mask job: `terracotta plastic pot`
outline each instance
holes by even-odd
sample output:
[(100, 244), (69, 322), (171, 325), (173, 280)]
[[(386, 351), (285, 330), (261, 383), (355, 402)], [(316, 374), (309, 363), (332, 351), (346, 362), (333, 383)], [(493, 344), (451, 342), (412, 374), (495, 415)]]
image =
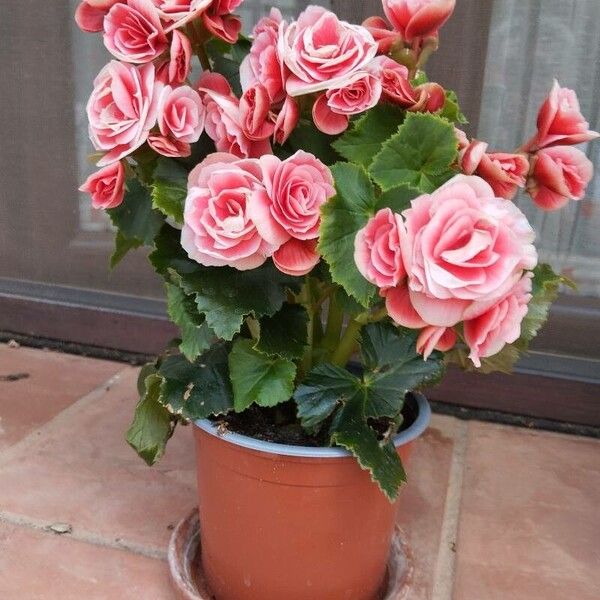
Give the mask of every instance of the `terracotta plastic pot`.
[[(194, 428), (196, 444), (202, 565), (206, 579), (217, 600), (376, 600), (385, 585), (387, 560), (398, 504), (391, 504), (351, 455), (339, 448), (313, 448), (270, 443), (233, 433), (221, 435), (212, 421), (200, 420)], [(427, 428), (431, 414), (427, 399), (416, 394), (406, 400), (417, 414), (411, 426), (395, 437), (394, 442), (405, 465), (413, 442)]]

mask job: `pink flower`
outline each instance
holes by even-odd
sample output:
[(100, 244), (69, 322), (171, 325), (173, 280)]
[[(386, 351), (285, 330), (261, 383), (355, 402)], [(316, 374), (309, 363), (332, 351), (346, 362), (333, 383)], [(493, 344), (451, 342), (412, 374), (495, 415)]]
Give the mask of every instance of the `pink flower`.
[(249, 212), (260, 234), (267, 242), (278, 247), (292, 238), (303, 240), (310, 240), (318, 238), (320, 221), (320, 207), (335, 194), (331, 172), (324, 164), (313, 155), (299, 150), (294, 155), (283, 161), (273, 155), (265, 155), (260, 158), (264, 188), (254, 194), (249, 205)]
[(272, 11), (271, 18), (267, 22), (264, 18), (257, 26), (255, 30), (255, 38), (252, 44), (249, 54), (245, 57), (240, 66), (240, 77), (243, 91), (258, 83), (262, 84), (267, 90), (272, 103), (279, 103), (285, 99), (285, 88), (286, 68), (279, 56), (277, 48), (278, 28), (274, 26), (277, 19), (281, 20), (281, 13)]
[(408, 109), (414, 112), (435, 112), (443, 108), (445, 102), (446, 94), (444, 88), (436, 82), (428, 82), (416, 87), (414, 90), (416, 100), (413, 106)]
[(231, 44), (235, 43), (241, 30), (241, 21), (238, 16), (230, 14), (241, 4), (242, 0), (212, 0), (210, 6), (203, 12), (202, 17), (203, 23), (207, 30), (217, 37)]
[(165, 85), (159, 97), (159, 108), (158, 123), (161, 134), (166, 137), (188, 143), (193, 143), (198, 141), (204, 129), (205, 115), (205, 108), (199, 94), (189, 86), (181, 86), (174, 88)]
[(387, 17), (394, 27), (402, 36), (405, 41), (410, 42), (418, 38), (436, 36), (438, 31), (451, 15), (455, 7), (455, 0), (383, 0), (383, 8)]
[(155, 134), (150, 134), (146, 143), (157, 153), (168, 157), (186, 157), (191, 155), (191, 148), (190, 144), (172, 137)]
[(285, 143), (297, 125), (300, 117), (300, 112), (298, 104), (292, 97), (288, 96), (285, 101), (275, 121), (274, 136), (275, 141), (281, 145)]
[(395, 323), (404, 327), (412, 329), (419, 329), (427, 326), (427, 324), (416, 311), (412, 304), (408, 287), (405, 284), (400, 286), (391, 288), (382, 288), (379, 292), (381, 297), (385, 298), (386, 308), (388, 314)]
[(190, 258), (205, 266), (230, 266), (240, 270), (246, 270), (256, 268), (265, 262), (266, 258), (272, 255), (276, 247), (266, 242), (260, 235), (248, 212), (248, 204), (254, 193), (262, 188), (261, 179), (261, 169), (258, 160), (246, 159), (241, 160), (232, 155), (216, 153), (209, 156), (190, 172), (184, 212), (184, 223), (181, 235), (181, 244)]
[(416, 346), (417, 353), (423, 354), (424, 361), (427, 359), (435, 349), (441, 352), (446, 352), (455, 346), (457, 337), (455, 332), (452, 328), (428, 326), (421, 331), (417, 339)]
[(358, 269), (365, 279), (380, 288), (396, 287), (406, 275), (400, 248), (400, 240), (405, 231), (401, 216), (392, 212), (390, 208), (383, 208), (377, 212), (357, 234), (355, 238), (355, 245), (354, 259)]
[(167, 31), (171, 31), (177, 28), (181, 28), (189, 22), (200, 16), (210, 5), (213, 0), (152, 0), (159, 10), (160, 15), (163, 20), (172, 23), (169, 27)]
[(264, 140), (268, 138), (273, 134), (274, 128), (274, 124), (268, 120), (270, 107), (270, 98), (267, 90), (262, 84), (256, 84), (245, 91), (239, 103), (240, 122), (241, 122), (244, 134), (251, 140)]
[(395, 31), (389, 28), (388, 23), (382, 18), (378, 16), (374, 16), (366, 19), (362, 24), (371, 34), (378, 44), (378, 54), (388, 55), (394, 43), (402, 40), (401, 36)]
[(204, 73), (198, 85), (206, 110), (205, 130), (209, 137), (213, 140), (218, 151), (233, 154), (239, 157), (257, 157), (271, 153), (271, 147), (269, 141), (265, 139), (259, 140), (252, 140), (246, 135), (242, 121), (242, 117), (239, 100), (234, 96), (226, 79), (217, 73)]
[(464, 326), (465, 341), (469, 346), (471, 351), (469, 356), (475, 366), (481, 367), (481, 358), (494, 356), (507, 344), (514, 343), (521, 335), (521, 324), (528, 311), (528, 304), (531, 299), (532, 281), (532, 273), (527, 272), (502, 298), (476, 317), (465, 321)]
[(409, 107), (414, 105), (417, 101), (417, 96), (409, 81), (409, 73), (407, 67), (398, 63), (392, 59), (386, 56), (380, 56), (373, 60), (368, 68), (377, 75), (381, 81), (383, 97), (387, 100), (403, 107)]
[(318, 129), (327, 134), (333, 135), (343, 132), (348, 126), (350, 116), (364, 112), (376, 105), (381, 97), (382, 87), (380, 79), (367, 71), (354, 73), (341, 87), (331, 87), (325, 93), (320, 95), (314, 104), (312, 114), (314, 122)]
[(103, 68), (94, 81), (94, 88), (87, 105), (90, 138), (96, 150), (107, 151), (106, 155), (97, 164), (103, 166), (120, 159), (137, 149), (145, 142), (150, 131), (156, 124), (158, 108), (158, 99), (163, 85), (155, 81), (155, 70), (152, 64), (137, 66), (112, 61)]
[(362, 69), (374, 58), (377, 52), (377, 44), (367, 29), (338, 20), (335, 14), (321, 7), (309, 6), (299, 17), (297, 21), (293, 22), (287, 27), (279, 29), (278, 52), (292, 73), (286, 83), (287, 92), (292, 96), (297, 96), (343, 86), (353, 74)]
[(119, 206), (123, 201), (125, 190), (125, 170), (122, 162), (116, 162), (103, 168), (89, 176), (79, 190), (90, 194), (92, 199), (92, 206), (97, 209), (110, 209)]
[[(469, 141), (465, 132), (454, 126), (454, 131), (456, 136), (458, 148), (459, 151), (463, 151), (465, 149), (469, 146)], [(487, 149), (487, 144), (486, 147)]]
[(105, 16), (113, 5), (125, 1), (123, 0), (83, 0), (78, 6), (75, 13), (75, 20), (80, 29), (87, 32), (95, 33), (103, 30), (103, 24)]
[[(421, 319), (429, 325), (450, 327), (462, 320), (466, 312), (474, 304), (503, 296), (522, 275), (523, 270), (532, 269), (537, 262), (537, 254), (533, 244), (534, 232), (523, 213), (513, 204), (496, 198), (491, 187), (480, 177), (457, 175), (430, 195), (423, 195), (411, 201), (411, 207), (403, 212), (407, 234), (401, 238), (402, 257), (407, 274), (410, 303)], [(401, 315), (395, 321), (402, 323)]]
[(189, 38), (176, 29), (172, 34), (172, 39), (170, 49), (170, 57), (166, 65), (167, 75), (167, 79), (166, 83), (175, 84), (180, 84), (184, 83), (190, 74), (191, 68), (192, 47)]
[(488, 143), (474, 139), (469, 142), (465, 134), (461, 130), (455, 129), (455, 131), (463, 135), (458, 138), (459, 142), (459, 166), (463, 173), (467, 175), (473, 175), (480, 163), (488, 147)]
[(318, 264), (320, 257), (317, 251), (317, 239), (306, 240), (302, 240), (291, 238), (278, 249), (274, 253), (272, 257), (275, 265), (281, 272), (294, 276), (302, 276), (307, 274)]
[(589, 130), (589, 125), (580, 112), (580, 106), (575, 92), (567, 88), (561, 88), (557, 80), (555, 80), (549, 95), (540, 108), (537, 119), (538, 133), (526, 144), (525, 149), (531, 150), (557, 144), (567, 145), (583, 143), (599, 137), (600, 133)]
[(477, 169), (476, 173), (486, 181), (492, 188), (496, 196), (507, 199), (512, 199), (515, 195), (519, 187), (524, 187), (529, 169), (529, 162), (526, 156), (522, 154), (502, 153), (487, 153), (483, 155)]
[(581, 150), (568, 146), (554, 146), (537, 151), (533, 161), (533, 173), (527, 184), (527, 189), (536, 204), (541, 208), (548, 211), (556, 210), (566, 205), (570, 199), (579, 200), (584, 196), (586, 188), (593, 175), (593, 164)]
[(152, 61), (168, 48), (168, 41), (160, 20), (158, 10), (150, 0), (127, 0), (127, 4), (115, 4), (109, 11), (104, 20), (104, 43), (107, 49), (117, 58), (124, 61), (134, 63), (144, 63)]

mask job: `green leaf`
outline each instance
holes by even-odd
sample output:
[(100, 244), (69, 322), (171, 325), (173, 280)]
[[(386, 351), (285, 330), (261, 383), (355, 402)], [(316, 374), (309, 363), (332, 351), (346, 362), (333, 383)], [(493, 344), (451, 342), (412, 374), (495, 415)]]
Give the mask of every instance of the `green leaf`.
[(131, 250), (139, 248), (143, 244), (140, 240), (133, 238), (132, 239), (125, 237), (121, 231), (117, 230), (115, 237), (115, 248), (110, 258), (110, 268), (112, 269), (116, 267), (126, 255)]
[(368, 306), (375, 292), (375, 287), (360, 274), (354, 262), (354, 241), (357, 233), (375, 212), (376, 202), (374, 188), (364, 168), (348, 163), (336, 163), (331, 169), (334, 177), (337, 192), (336, 196), (323, 205), (321, 209), (322, 218), (320, 232), (319, 249), (329, 266), (333, 281), (343, 286), (347, 293), (352, 296), (364, 306)]
[(331, 364), (325, 363), (314, 367), (294, 393), (294, 399), (297, 405), (298, 413), (302, 425), (305, 429), (313, 431), (320, 425), (346, 400), (358, 393), (362, 393), (360, 380), (345, 369)]
[(188, 173), (186, 169), (174, 160), (162, 157), (158, 161), (157, 166), (154, 172), (154, 177), (152, 187), (152, 204), (154, 208), (159, 210), (165, 215), (172, 218), (178, 223), (183, 223), (183, 213), (185, 201), (187, 194), (187, 183)]
[(309, 318), (306, 309), (300, 305), (286, 303), (274, 316), (265, 316), (260, 319), (260, 337), (254, 348), (263, 353), (270, 355), (275, 355), (294, 360), (302, 357), (307, 344)]
[(189, 361), (193, 362), (201, 354), (210, 347), (214, 334), (207, 325), (203, 316), (199, 314), (193, 296), (188, 296), (177, 285), (167, 284), (167, 308), (170, 319), (180, 328), (182, 340), (179, 349)]
[(156, 271), (168, 281), (172, 280), (171, 273), (176, 272), (180, 278), (181, 274), (197, 272), (200, 267), (197, 263), (191, 260), (181, 246), (180, 239), (181, 231), (165, 223), (156, 237), (154, 241), (154, 251), (150, 253), (149, 259)]
[(383, 142), (396, 132), (403, 119), (404, 112), (396, 106), (389, 104), (381, 104), (367, 112), (353, 123), (352, 128), (348, 130), (336, 141), (332, 145), (347, 161), (356, 163), (368, 168), (376, 154), (381, 150)]
[(376, 209), (377, 211), (383, 208), (389, 208), (396, 213), (400, 213), (411, 206), (411, 200), (422, 194), (419, 190), (407, 184), (401, 184), (390, 189), (382, 193), (377, 200)]
[(400, 416), (406, 393), (437, 382), (443, 374), (444, 366), (441, 353), (433, 352), (426, 361), (416, 350), (417, 333), (409, 330), (401, 330), (388, 323), (378, 322), (367, 325), (362, 331), (360, 343), (365, 371), (363, 378), (366, 391), (366, 414), (370, 417), (388, 417), (396, 419)]
[(460, 110), (457, 95), (453, 90), (446, 90), (446, 95), (444, 105), (441, 110), (437, 112), (438, 115), (452, 122), (460, 124), (465, 124), (469, 122)]
[(299, 293), (303, 279), (286, 275), (277, 270), (272, 261), (268, 261), (258, 268), (246, 271), (241, 271), (228, 267), (200, 267), (194, 272), (181, 275), (181, 284), (186, 294), (195, 294), (198, 310), (205, 315), (209, 327), (221, 338), (230, 340), (239, 332), (245, 316), (251, 314), (257, 318), (264, 316), (272, 316), (280, 309), (287, 298), (288, 290)]
[(192, 364), (182, 355), (168, 356), (162, 362), (159, 369), (159, 374), (163, 379), (160, 390), (160, 401), (173, 415), (179, 415), (188, 420), (194, 420), (229, 412), (233, 407), (233, 395), (229, 378), (228, 359), (228, 345), (221, 343), (213, 346)]
[[(309, 151), (322, 161), (325, 165), (330, 165), (339, 160), (339, 156), (334, 149), (335, 145), (332, 142), (333, 137), (319, 131), (311, 120), (305, 119), (301, 119), (293, 131), (283, 148), (285, 154), (291, 155), (298, 150)], [(287, 156), (280, 156), (280, 158), (287, 158)]]
[(240, 97), (242, 93), (240, 81), (240, 65), (243, 60), (250, 50), (251, 42), (246, 38), (241, 35), (237, 42), (232, 45), (226, 44), (216, 38), (209, 40), (205, 45), (206, 50), (208, 55), (212, 61), (214, 71), (224, 76), (229, 82), (236, 96)]
[(238, 339), (234, 344), (229, 357), (229, 368), (234, 397), (234, 407), (237, 412), (241, 412), (254, 403), (264, 407), (274, 406), (291, 399), (296, 373), (296, 367), (294, 363), (284, 358), (268, 356), (254, 349), (252, 340), (244, 339)]
[(376, 433), (367, 423), (364, 398), (358, 393), (348, 400), (337, 414), (332, 425), (332, 442), (349, 450), (357, 459), (361, 467), (370, 472), (373, 481), (377, 483), (390, 501), (394, 501), (398, 495), (401, 484), (407, 480), (399, 455), (390, 441), (382, 445), (377, 438)]
[(158, 399), (160, 394), (161, 377), (155, 374), (149, 374), (145, 380), (145, 391), (143, 396), (136, 407), (133, 421), (126, 435), (126, 439), (128, 443), (148, 465), (153, 465), (164, 453), (166, 443), (173, 433), (174, 427), (171, 416)]
[(140, 184), (137, 179), (130, 179), (127, 183), (127, 190), (122, 203), (117, 207), (106, 211), (112, 222), (118, 229), (124, 238), (135, 241), (141, 244), (150, 245), (159, 231), (164, 221), (162, 214), (152, 208), (152, 201), (149, 190)]
[(426, 113), (409, 113), (397, 133), (384, 143), (382, 149), (374, 159), (369, 171), (378, 185), (385, 191), (402, 184), (414, 186), (422, 192), (432, 192), (450, 178), (454, 173), (450, 166), (457, 158), (457, 143), (453, 126), (438, 116)]

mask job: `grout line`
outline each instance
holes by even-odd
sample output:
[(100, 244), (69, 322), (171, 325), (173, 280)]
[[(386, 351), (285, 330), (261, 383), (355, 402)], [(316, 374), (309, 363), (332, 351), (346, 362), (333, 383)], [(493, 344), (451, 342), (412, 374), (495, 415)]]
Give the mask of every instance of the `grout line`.
[(440, 543), (435, 567), (433, 588), (431, 600), (451, 600), (454, 584), (456, 553), (456, 544), (459, 521), (461, 500), (466, 456), (468, 443), (468, 422), (457, 420), (456, 425), (457, 429), (452, 459), (440, 538)]
[(45, 433), (52, 432), (67, 420), (87, 406), (96, 402), (114, 386), (120, 382), (121, 378), (133, 367), (128, 367), (120, 370), (88, 393), (82, 396), (37, 428), (33, 430), (20, 440), (0, 451), (0, 465), (5, 463), (27, 448), (35, 444), (40, 438), (40, 433)]
[(69, 538), (82, 542), (102, 547), (127, 551), (150, 558), (157, 559), (166, 560), (167, 556), (167, 550), (160, 548), (147, 546), (120, 538), (107, 538), (85, 530), (75, 529), (59, 534), (52, 530), (52, 527), (58, 525), (55, 522), (30, 518), (3, 511), (0, 514), (0, 523), (4, 523), (27, 528), (42, 532), (47, 535), (51, 535)]

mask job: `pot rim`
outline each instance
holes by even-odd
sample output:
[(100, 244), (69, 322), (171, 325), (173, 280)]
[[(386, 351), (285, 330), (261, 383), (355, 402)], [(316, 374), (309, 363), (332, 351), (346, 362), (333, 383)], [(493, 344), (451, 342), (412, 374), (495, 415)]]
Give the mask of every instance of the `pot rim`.
[[(208, 419), (199, 419), (194, 422), (195, 426), (208, 433), (223, 440), (248, 449), (266, 453), (288, 456), (310, 458), (339, 458), (352, 456), (350, 452), (342, 448), (320, 447), (310, 447), (282, 444), (264, 441), (241, 434), (230, 432), (224, 434), (219, 431), (218, 425)], [(414, 422), (405, 430), (395, 435), (392, 440), (396, 448), (414, 441), (427, 429), (431, 419), (431, 408), (425, 396), (416, 392), (411, 392), (417, 404), (418, 413)]]

